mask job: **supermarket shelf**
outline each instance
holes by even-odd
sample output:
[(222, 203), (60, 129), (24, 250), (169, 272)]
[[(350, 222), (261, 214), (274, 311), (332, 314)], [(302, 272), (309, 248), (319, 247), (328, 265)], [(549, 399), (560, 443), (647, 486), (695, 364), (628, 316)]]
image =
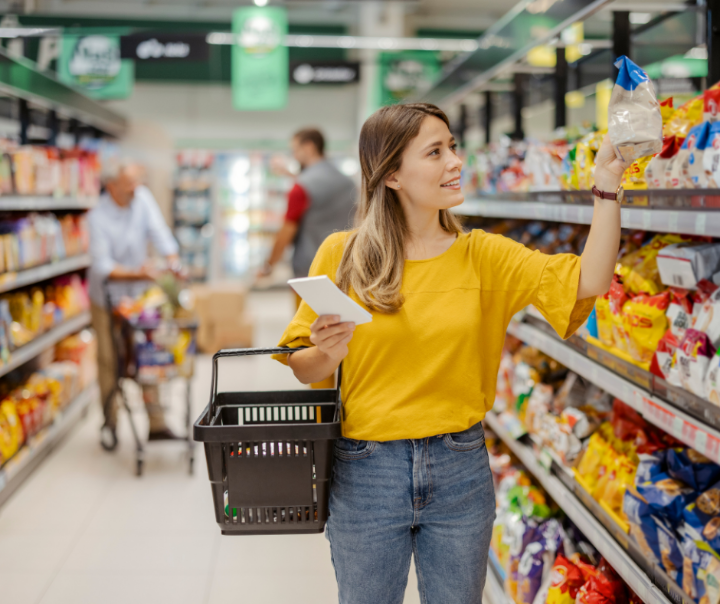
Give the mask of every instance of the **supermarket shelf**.
[[(647, 207), (623, 207), (621, 211), (622, 227), (657, 232), (668, 232), (699, 235), (720, 236), (720, 208), (694, 207), (675, 208)], [(518, 201), (469, 199), (453, 210), (457, 215), (496, 218), (507, 218), (550, 221), (581, 224), (590, 224), (593, 216), (593, 206), (589, 204), (573, 203), (550, 203), (539, 201)]]
[(39, 465), (44, 459), (79, 420), (89, 405), (99, 399), (99, 389), (97, 384), (93, 384), (80, 393), (55, 419), (53, 423), (41, 431), (0, 469), (0, 505), (2, 505), (22, 483)]
[(5, 365), (0, 368), (0, 377), (5, 375), (20, 366), (34, 358), (47, 349), (66, 337), (82, 329), (90, 324), (90, 311), (85, 311), (67, 320), (43, 334), (37, 337), (27, 344), (17, 349), (11, 353), (10, 361)]
[[(671, 434), (676, 438), (716, 462), (720, 464), (720, 431), (711, 427), (704, 421), (692, 416), (670, 403), (590, 358), (558, 338), (533, 325), (512, 321), (507, 332), (552, 357), (576, 373), (596, 384), (608, 392), (626, 403), (637, 411), (649, 422)], [(647, 372), (637, 369), (636, 372), (646, 375), (651, 385), (653, 376)], [(695, 399), (694, 395), (687, 393), (687, 400)]]
[(75, 210), (85, 210), (93, 208), (97, 202), (97, 198), (58, 198), (47, 196), (0, 196), (0, 211), (52, 211)]
[(647, 604), (667, 604), (671, 602), (653, 582), (646, 572), (641, 569), (630, 556), (628, 552), (601, 523), (559, 479), (551, 474), (540, 465), (534, 452), (528, 447), (510, 437), (497, 419), (494, 413), (488, 412), (484, 420), (488, 426), (511, 450), (528, 470), (534, 475), (551, 498), (557, 503), (570, 519), (606, 559), (610, 561), (613, 567), (633, 591)]
[(84, 254), (66, 258), (62, 260), (20, 271), (0, 274), (0, 293), (6, 292), (16, 288), (22, 287), (36, 283), (67, 273), (89, 267), (91, 263), (91, 259), (88, 254)]
[(483, 604), (512, 604), (512, 600), (505, 593), (503, 585), (494, 568), (492, 562), (488, 563), (485, 587), (483, 595)]

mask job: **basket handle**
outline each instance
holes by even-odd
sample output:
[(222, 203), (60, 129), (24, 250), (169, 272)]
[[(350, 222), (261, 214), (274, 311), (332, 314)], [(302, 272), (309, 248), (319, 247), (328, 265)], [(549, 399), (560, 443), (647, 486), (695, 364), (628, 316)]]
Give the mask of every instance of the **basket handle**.
[[(259, 348), (237, 349), (223, 349), (217, 352), (213, 356), (213, 360), (211, 384), (211, 397), (208, 410), (209, 414), (207, 420), (209, 425), (216, 412), (216, 406), (218, 370), (218, 359), (230, 357), (283, 354), (291, 354), (300, 350), (306, 349), (307, 347), (290, 348), (284, 347), (278, 347), (276, 348)], [(342, 375), (342, 362), (338, 369), (338, 381), (336, 397), (336, 409), (334, 421), (339, 421), (342, 404), (340, 387)]]

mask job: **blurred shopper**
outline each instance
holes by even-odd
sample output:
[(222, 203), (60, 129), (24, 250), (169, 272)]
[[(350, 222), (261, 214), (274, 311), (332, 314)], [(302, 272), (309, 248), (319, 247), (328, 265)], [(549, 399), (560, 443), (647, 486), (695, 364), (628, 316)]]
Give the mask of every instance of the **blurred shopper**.
[[(138, 165), (122, 164), (111, 167), (103, 176), (104, 191), (97, 205), (89, 214), (91, 267), (89, 273), (89, 292), (91, 300), (92, 323), (97, 335), (98, 349), (99, 380), (105, 419), (100, 443), (109, 451), (117, 446), (116, 428), (117, 424), (117, 362), (111, 333), (112, 323), (107, 307), (105, 281), (153, 281), (159, 274), (147, 260), (148, 246), (151, 242), (156, 251), (165, 257), (171, 267), (179, 266), (178, 245), (165, 222), (157, 203), (149, 189), (139, 183), (144, 170)], [(163, 411), (160, 405), (158, 387), (145, 385), (142, 389), (149, 420), (149, 440), (162, 440), (176, 438), (166, 424)], [(129, 293), (137, 289), (126, 283)]]
[(403, 601), (411, 559), (414, 555), (421, 601), (434, 604), (478, 604), (482, 601), (495, 509), (493, 484), (482, 421), (493, 404), (506, 329), (514, 313), (533, 303), (561, 337), (567, 338), (590, 316), (596, 297), (609, 291), (620, 239), (620, 186), (627, 164), (617, 159), (607, 135), (596, 156), (594, 213), (589, 237), (581, 258), (571, 254), (545, 255), (501, 235), (465, 230), (450, 209), (464, 202), (460, 181), (462, 163), (446, 115), (434, 105), (419, 103), (383, 107), (368, 119), (361, 130), (359, 147), (363, 181), (358, 226), (353, 231), (331, 235), (321, 246), (312, 265), (311, 276), (326, 275), (357, 302), (372, 311), (373, 321), (364, 324), (340, 323), (338, 316), (317, 316), (304, 301), (282, 337), (278, 346), (304, 349), (275, 358), (289, 364), (298, 380), (306, 384), (332, 375), (343, 362), (342, 438), (336, 439), (327, 531), (342, 604), (372, 604)]
[[(277, 234), (270, 257), (260, 272), (260, 276), (269, 276), (277, 263), (282, 259), (285, 249), (294, 243), (292, 266), (295, 277), (307, 277), (313, 260), (321, 244), (330, 234), (349, 228), (353, 223), (357, 193), (354, 182), (338, 170), (324, 155), (325, 141), (321, 132), (313, 128), (306, 128), (297, 132), (291, 140), (291, 148), (294, 157), (301, 167), (301, 172), (288, 195), (288, 206), (283, 226)], [(312, 384), (314, 388), (334, 388), (334, 380), (332, 376), (321, 382)], [(301, 298), (295, 297), (299, 307)]]

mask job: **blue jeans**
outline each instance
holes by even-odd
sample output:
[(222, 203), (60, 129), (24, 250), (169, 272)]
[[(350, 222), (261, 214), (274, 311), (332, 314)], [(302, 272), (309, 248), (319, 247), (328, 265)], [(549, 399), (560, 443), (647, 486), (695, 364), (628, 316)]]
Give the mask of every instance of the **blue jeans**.
[(465, 431), (422, 439), (381, 442), (338, 439), (335, 448), (335, 462), (326, 529), (338, 584), (340, 604), (402, 604), (408, 579), (411, 556), (415, 557), (420, 596), (423, 604), (480, 604), (486, 576), (488, 553), (495, 514), (494, 491), (482, 425), (478, 424)]

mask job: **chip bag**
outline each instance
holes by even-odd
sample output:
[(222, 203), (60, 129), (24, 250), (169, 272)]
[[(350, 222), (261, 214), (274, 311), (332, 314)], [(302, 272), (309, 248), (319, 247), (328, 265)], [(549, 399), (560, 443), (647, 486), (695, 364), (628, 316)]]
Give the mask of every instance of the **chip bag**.
[(658, 474), (649, 481), (636, 486), (637, 491), (651, 507), (653, 514), (666, 519), (672, 525), (677, 525), (682, 520), (685, 507), (695, 500), (698, 494), (694, 490), (683, 483), (672, 478), (667, 474)]
[(667, 330), (667, 318), (665, 314), (669, 304), (669, 291), (654, 295), (639, 294), (624, 304), (623, 309), (623, 327), (628, 336), (627, 344), (628, 352), (635, 360), (645, 363), (650, 363), (657, 348), (659, 342)]
[(659, 103), (663, 125), (665, 125), (671, 118), (675, 112), (673, 105), (673, 99), (674, 98), (670, 97)]
[(649, 189), (658, 189), (671, 188), (668, 179), (670, 175), (668, 171), (669, 165), (672, 159), (678, 152), (683, 141), (674, 136), (670, 136), (665, 138), (661, 152), (651, 158), (645, 169), (645, 178)]
[(687, 524), (701, 534), (702, 537), (715, 551), (720, 552), (720, 481), (700, 494), (694, 502), (688, 504), (684, 509), (683, 514), (683, 518)]
[(716, 122), (711, 125), (708, 135), (708, 139), (703, 157), (703, 165), (707, 180), (707, 186), (711, 188), (717, 188), (720, 183), (720, 122)]
[(681, 236), (669, 234), (657, 234), (650, 241), (639, 249), (621, 258), (616, 266), (615, 273), (620, 276), (626, 290), (632, 294), (643, 293), (651, 295), (658, 294), (662, 290), (657, 262), (657, 254), (665, 247), (674, 243), (680, 243), (688, 239)]
[(653, 510), (646, 500), (639, 494), (635, 488), (631, 487), (625, 491), (623, 502), (623, 512), (629, 524), (629, 533), (631, 537), (637, 544), (644, 555), (648, 560), (656, 564), (660, 564), (660, 551), (657, 528), (653, 519)]
[(667, 449), (667, 472), (671, 477), (683, 482), (699, 492), (703, 492), (720, 480), (720, 466), (716, 464), (696, 450), (689, 448), (678, 447)]
[(609, 293), (596, 298), (595, 308), (598, 334), (598, 337), (602, 343), (608, 346), (613, 346), (615, 343), (613, 333), (613, 324), (609, 300)]
[(623, 161), (628, 162), (657, 153), (661, 150), (663, 137), (662, 118), (660, 107), (655, 95), (654, 89), (646, 73), (627, 57), (622, 55), (615, 64), (619, 71), (609, 104), (608, 132), (617, 157)]
[(577, 470), (591, 489), (595, 488), (598, 478), (598, 472), (603, 461), (605, 455), (610, 447), (610, 445), (602, 436), (599, 432), (595, 432), (590, 438), (588, 442), (588, 446), (578, 466)]
[(711, 88), (704, 91), (703, 96), (703, 103), (704, 107), (703, 116), (703, 121), (713, 122), (717, 122), (720, 110), (720, 88)]
[(658, 545), (661, 559), (661, 563), (667, 574), (680, 585), (682, 585), (683, 555), (679, 543), (679, 539), (672, 528), (660, 518), (655, 517), (654, 520), (656, 524), (658, 536)]
[(711, 360), (715, 353), (715, 349), (707, 334), (693, 329), (688, 329), (685, 336), (677, 349), (676, 356), (681, 384), (687, 390), (699, 396), (703, 396), (704, 390), (705, 377)]
[(562, 554), (558, 554), (553, 565), (551, 572), (550, 585), (546, 600), (546, 604), (574, 604), (577, 594), (579, 590), (585, 582), (585, 578), (578, 566)]
[(703, 397), (707, 400), (716, 405), (720, 406), (720, 350), (712, 358), (709, 363), (707, 371), (704, 380), (704, 390)]
[(684, 155), (681, 165), (685, 188), (703, 188), (707, 187), (708, 181), (705, 173), (704, 162), (704, 158), (705, 150), (708, 144), (710, 132), (710, 122), (705, 122), (693, 128), (683, 144), (684, 147), (687, 143), (688, 154)]

